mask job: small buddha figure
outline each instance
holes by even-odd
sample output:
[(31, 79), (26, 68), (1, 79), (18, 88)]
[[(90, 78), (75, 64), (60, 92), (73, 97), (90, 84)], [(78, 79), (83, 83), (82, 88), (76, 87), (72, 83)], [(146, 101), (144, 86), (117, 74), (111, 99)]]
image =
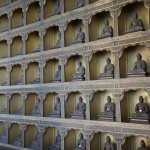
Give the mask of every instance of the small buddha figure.
[(40, 150), (40, 136), (37, 132), (37, 134), (34, 141), (33, 140), (29, 148), (36, 150)]
[(40, 107), (40, 99), (38, 98), (35, 108), (32, 110), (31, 116), (41, 116)]
[(134, 64), (133, 70), (132, 70), (128, 73), (128, 77), (136, 77), (136, 76), (140, 77), (141, 75), (141, 77), (146, 76), (148, 76), (149, 73), (147, 71), (147, 65), (145, 61), (143, 59), (142, 61), (142, 56), (139, 52), (137, 55), (137, 60)]
[(54, 13), (50, 14), (49, 17), (60, 14), (61, 12), (61, 5), (59, 1), (55, 3), (57, 4), (56, 5), (55, 8)]
[(137, 149), (138, 150), (150, 150), (150, 149), (145, 146), (145, 144), (144, 140), (141, 140), (140, 145), (142, 146)]
[(4, 108), (1, 112), (1, 114), (8, 114), (7, 108)]
[(129, 28), (126, 32), (126, 33), (130, 33), (139, 31), (143, 31), (144, 29), (143, 23), (141, 19), (138, 19), (138, 15), (135, 11), (133, 14), (133, 19), (130, 24)]
[(23, 111), (22, 112), (22, 107), (18, 109), (15, 114), (18, 115), (22, 115)]
[(54, 83), (59, 82), (61, 82), (61, 67), (62, 66), (58, 65), (58, 70), (57, 70), (55, 75), (52, 79), (53, 84)]
[(49, 114), (49, 118), (50, 117), (60, 118), (61, 116), (61, 105), (60, 98), (58, 97), (56, 98), (56, 102), (54, 108), (54, 110)]
[(56, 139), (54, 144), (50, 145), (48, 149), (49, 150), (61, 150), (61, 136), (59, 132), (59, 131), (58, 129)]
[(22, 137), (21, 132), (18, 137), (14, 140), (13, 139), (12, 145), (21, 147), (22, 145)]
[(140, 103), (136, 104), (135, 109), (135, 113), (131, 115), (133, 116), (130, 117), (130, 122), (137, 123), (145, 123), (149, 124), (150, 119), (149, 108), (147, 103), (144, 103), (144, 100), (142, 96), (139, 96), (139, 102)]
[(86, 140), (84, 138), (82, 133), (80, 133), (79, 136), (79, 138), (77, 146), (74, 150), (86, 150)]
[(85, 80), (85, 76), (84, 78), (85, 73), (85, 69), (82, 65), (82, 62), (80, 61), (78, 61), (78, 67), (75, 74), (73, 75), (72, 80), (73, 81), (81, 81)]
[(112, 26), (109, 25), (109, 21), (107, 19), (105, 22), (105, 26), (103, 27), (102, 32), (98, 37), (98, 39), (107, 38), (108, 37), (112, 37), (113, 35), (113, 30)]
[(79, 102), (76, 107), (76, 109), (73, 113), (72, 115), (71, 113), (71, 118), (74, 119), (85, 119), (85, 118), (86, 104), (84, 103), (82, 98), (81, 95), (79, 98)]
[(32, 81), (30, 82), (34, 84), (35, 83), (40, 83), (40, 68), (35, 79)]
[(5, 129), (3, 133), (0, 137), (0, 141), (1, 143), (5, 143), (6, 145), (7, 141), (6, 132)]
[(106, 139), (106, 144), (105, 142), (103, 150), (114, 150), (114, 146), (111, 142), (111, 140), (109, 136), (107, 136)]
[(22, 70), (20, 77), (20, 79), (15, 82), (15, 85), (22, 85), (23, 83), (23, 72)]
[(23, 15), (21, 14), (19, 22), (16, 26), (15, 28), (17, 28), (23, 26)]
[(115, 120), (115, 104), (111, 102), (111, 98), (109, 95), (107, 98), (107, 102), (104, 106), (104, 112), (102, 112), (99, 116), (99, 120), (106, 121), (110, 121), (114, 122)]
[(62, 47), (61, 46), (61, 33), (59, 31), (58, 36), (58, 38), (56, 44), (51, 48), (54, 49)]
[(76, 1), (72, 9), (73, 10), (84, 6), (84, 0), (76, 0)]
[(85, 34), (86, 33), (82, 32), (82, 28), (80, 27), (78, 27), (78, 29), (75, 40), (70, 44), (83, 43), (85, 42)]
[(111, 59), (108, 57), (106, 60), (107, 63), (104, 68), (104, 73), (101, 73), (99, 79), (106, 78), (108, 79), (109, 77), (110, 79), (114, 78), (114, 66), (115, 65), (111, 64)]

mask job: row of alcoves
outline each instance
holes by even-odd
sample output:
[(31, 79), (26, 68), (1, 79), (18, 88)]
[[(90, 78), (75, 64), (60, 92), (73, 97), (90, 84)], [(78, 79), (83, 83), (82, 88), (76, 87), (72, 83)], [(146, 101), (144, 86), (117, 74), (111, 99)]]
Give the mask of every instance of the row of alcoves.
[[(12, 68), (10, 72), (7, 72), (7, 67), (0, 67), (0, 72), (2, 75), (0, 78), (0, 83), (8, 82), (8, 80), (9, 80), (11, 85), (16, 85), (17, 83), (16, 82), (20, 80), (22, 80), (22, 84), (31, 84), (33, 80), (39, 79), (39, 81), (35, 83), (50, 83), (55, 76), (57, 71), (58, 71), (59, 60), (57, 59), (50, 59), (48, 60), (47, 60), (43, 69), (43, 71), (41, 67), (41, 70), (38, 62), (32, 62), (26, 65), (24, 69), (20, 64), (14, 65), (12, 65)], [(149, 48), (145, 46), (132, 46), (125, 49), (118, 63), (119, 63), (120, 69), (120, 76), (121, 78), (125, 78), (127, 77), (127, 73), (133, 70), (134, 64), (137, 60), (137, 54), (141, 52), (142, 58), (143, 61), (144, 59), (147, 64), (147, 72), (149, 72), (150, 74), (150, 57)], [(111, 59), (111, 63), (115, 66), (114, 62), (115, 62), (113, 54), (109, 51), (101, 51), (93, 54), (91, 61), (89, 63), (90, 72), (89, 70), (90, 78), (90, 80), (98, 80), (100, 76), (101, 75), (99, 74), (104, 72), (104, 68), (107, 63), (106, 64), (106, 59), (109, 57)], [(71, 56), (67, 59), (67, 63), (65, 65), (65, 74), (60, 76), (64, 76), (66, 82), (70, 82), (71, 81), (74, 74), (76, 74), (78, 66), (78, 62), (80, 61), (82, 62), (82, 66), (86, 69), (87, 65), (82, 55), (75, 55), (75, 56)], [(10, 81), (8, 77), (8, 73), (10, 76)], [(85, 75), (85, 79), (87, 75), (87, 73), (86, 72)], [(42, 73), (43, 75), (43, 80), (41, 77)]]
[[(149, 29), (149, 12), (147, 8), (145, 7), (143, 2), (134, 2), (136, 3), (129, 4), (122, 9), (122, 12), (118, 19), (119, 33), (119, 35), (124, 35), (126, 31), (129, 27), (131, 22), (133, 19), (133, 12), (137, 12), (139, 19), (141, 19), (143, 23), (145, 31)], [(12, 29), (25, 25), (24, 22), (27, 24), (33, 23), (41, 20), (40, 17), (41, 16), (39, 13), (40, 11), (38, 7), (38, 2), (34, 2), (36, 3), (31, 4), (31, 7), (29, 7), (26, 18), (25, 19), (21, 8), (18, 9), (14, 11), (12, 16), (11, 21), (10, 29)], [(98, 37), (102, 32), (104, 25), (105, 21), (108, 20), (110, 25), (114, 28), (115, 23), (113, 18), (108, 11), (104, 11), (104, 12), (97, 13), (92, 16), (89, 26), (89, 40), (92, 41), (96, 40)], [(69, 45), (75, 34), (78, 26), (82, 27), (83, 32), (85, 32), (85, 27), (82, 20), (76, 20), (72, 21), (68, 23), (65, 36), (69, 38), (66, 39), (66, 46)], [(0, 17), (1, 24), (0, 25), (0, 31), (3, 32), (8, 30), (9, 23), (7, 15), (4, 15)], [(46, 3), (45, 7), (47, 8), (45, 11), (45, 18), (48, 18), (51, 13), (52, 12), (49, 12), (51, 4), (52, 1), (47, 1), (48, 5), (48, 7)], [(50, 32), (55, 35), (52, 35), (51, 39), (55, 39), (58, 31), (59, 31), (57, 26), (55, 31), (52, 27)], [(129, 9), (132, 7), (132, 10)]]
[[(36, 144), (40, 146), (37, 148), (44, 147), (41, 149), (46, 150), (48, 150), (49, 146), (53, 144), (55, 144), (56, 137), (58, 133), (58, 129), (57, 129), (53, 127), (47, 127), (45, 131), (42, 136), (43, 141), (43, 145), (41, 146), (40, 140), (35, 137), (38, 135), (38, 128), (34, 125), (27, 125), (26, 129), (25, 131), (21, 131), (20, 126), (19, 124), (15, 123), (12, 124), (8, 130), (8, 138), (4, 133), (4, 132), (6, 129), (4, 127), (4, 123), (0, 123), (0, 130), (1, 132), (0, 141), (3, 142), (8, 140), (9, 145), (10, 144), (12, 144), (16, 141), (20, 142), (22, 145), (20, 146), (29, 147), (35, 143)], [(110, 133), (102, 132), (99, 132), (95, 133), (93, 138), (90, 142), (90, 150), (101, 149), (103, 148), (105, 143), (106, 143), (106, 137), (109, 136), (111, 140), (111, 142), (114, 146), (114, 150), (117, 150), (117, 145), (114, 137)], [(141, 140), (144, 140), (145, 143), (147, 148), (150, 148), (150, 140), (144, 137), (140, 136), (136, 136), (130, 135), (130, 136), (126, 138), (125, 142), (122, 146), (122, 150), (133, 150), (138, 149), (139, 146), (140, 148), (140, 144)], [(68, 131), (67, 135), (64, 139), (64, 146), (65, 150), (69, 150), (73, 149), (77, 147), (79, 138), (79, 134), (83, 132), (82, 131), (73, 129)], [(19, 135), (21, 135), (24, 134), (24, 137), (19, 137)], [(85, 139), (86, 141), (84, 134), (83, 135), (83, 139)], [(24, 139), (24, 145), (22, 144), (23, 142)]]
[[(49, 114), (54, 110), (54, 106), (56, 102), (56, 97), (58, 97), (58, 93), (49, 93), (47, 94), (45, 99), (39, 103), (38, 95), (35, 93), (29, 93), (25, 101), (23, 101), (20, 94), (16, 93), (17, 94), (12, 94), (11, 98), (7, 102), (7, 97), (1, 93), (0, 98), (0, 111), (1, 113), (21, 115), (25, 115), (30, 116), (30, 115), (35, 116), (39, 115), (37, 116), (49, 117)], [(125, 92), (125, 93), (120, 105), (121, 106), (120, 110), (115, 110), (121, 112), (121, 121), (124, 122), (129, 122), (129, 116), (130, 118), (134, 112), (135, 114), (135, 107), (138, 102), (139, 104), (139, 96), (142, 96), (144, 100), (144, 103), (148, 103), (147, 104), (150, 109), (150, 99), (148, 94), (147, 91), (141, 90), (137, 90), (135, 91), (131, 91)], [(87, 116), (89, 112), (90, 114), (90, 119), (93, 120), (98, 120), (98, 114), (99, 116), (101, 112), (104, 112), (104, 106), (107, 102), (107, 97), (110, 96), (112, 100), (111, 100), (116, 106), (116, 101), (111, 92), (107, 91), (99, 91), (94, 93), (93, 97), (89, 104), (90, 104), (89, 110), (85, 111)], [(64, 105), (64, 113), (65, 118), (71, 118), (71, 114), (76, 110), (76, 107), (79, 102), (79, 96), (83, 97), (83, 101), (86, 105), (87, 102), (85, 97), (83, 93), (77, 92), (70, 92)], [(35, 115), (33, 112), (35, 112), (36, 111)], [(9, 106), (9, 111), (8, 109)]]

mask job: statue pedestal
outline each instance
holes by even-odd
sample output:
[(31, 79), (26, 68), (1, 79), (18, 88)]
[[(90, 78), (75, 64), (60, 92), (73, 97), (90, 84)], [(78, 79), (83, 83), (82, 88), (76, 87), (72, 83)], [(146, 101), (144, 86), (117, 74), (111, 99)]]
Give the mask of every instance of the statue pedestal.
[(39, 84), (40, 83), (40, 79), (38, 78), (34, 79), (36, 80), (31, 81), (31, 84)]
[(140, 31), (144, 31), (144, 29), (142, 28), (138, 28), (132, 29), (133, 28), (129, 29), (124, 33), (126, 34), (136, 32)]
[(8, 114), (7, 109), (8, 108), (4, 108), (1, 112), (1, 114)]
[(52, 83), (60, 83), (62, 81), (58, 80), (54, 80), (56, 79), (49, 81)]
[(98, 115), (98, 120), (101, 121), (115, 122), (115, 116), (113, 115), (108, 115), (110, 116), (106, 115)]
[(12, 145), (20, 147), (22, 147), (22, 144), (21, 139), (16, 139), (18, 140), (14, 140), (12, 144)]
[(134, 123), (143, 124), (150, 124), (150, 116), (145, 116), (141, 117), (143, 116), (139, 117), (133, 116), (128, 119), (130, 119), (130, 123)]
[(106, 79), (113, 79), (114, 77), (114, 75), (108, 75), (100, 74), (100, 77), (98, 78), (99, 80)]
[(35, 50), (34, 49), (33, 53), (40, 52), (40, 49), (39, 48)]
[(81, 78), (72, 78), (71, 82), (72, 81), (85, 81), (85, 77)]
[(149, 76), (149, 73), (145, 72), (139, 72), (137, 73), (128, 73), (127, 76), (128, 78), (135, 77), (145, 77)]
[(71, 119), (74, 119), (85, 120), (85, 115), (84, 114), (80, 115), (76, 114), (71, 114)]
[(15, 85), (23, 85), (23, 84), (22, 80), (19, 80), (15, 82)]
[(110, 34), (105, 34), (103, 35), (104, 34), (100, 35), (96, 38), (99, 39), (97, 40), (107, 38), (111, 38), (113, 36)]
[(40, 109), (35, 109), (33, 110), (32, 111), (31, 116), (39, 116), (40, 117), (41, 116)]

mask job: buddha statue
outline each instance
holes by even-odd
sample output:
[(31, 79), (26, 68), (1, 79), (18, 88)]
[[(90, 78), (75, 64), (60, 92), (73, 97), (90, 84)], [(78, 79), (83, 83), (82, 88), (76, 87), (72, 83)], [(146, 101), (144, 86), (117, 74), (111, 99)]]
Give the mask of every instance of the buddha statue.
[(22, 147), (22, 139), (23, 141), (22, 137), (21, 132), (18, 137), (14, 140), (13, 139), (12, 145)]
[(32, 110), (31, 116), (41, 116), (40, 105), (40, 99), (38, 98), (35, 108)]
[(55, 143), (49, 146), (48, 150), (61, 150), (61, 135), (60, 134), (58, 129), (56, 139), (55, 138)]
[(126, 33), (130, 33), (139, 31), (143, 31), (144, 29), (143, 23), (141, 19), (138, 19), (138, 15), (135, 11), (133, 14), (133, 19), (130, 23), (129, 29), (127, 29)]
[(82, 28), (80, 27), (79, 26), (77, 30), (79, 31), (77, 31), (75, 39), (71, 44), (82, 43), (86, 42), (85, 41), (85, 34), (86, 33), (82, 32)]
[(15, 28), (17, 28), (23, 26), (24, 22), (23, 24), (23, 17), (22, 12), (20, 18), (20, 19), (18, 24), (17, 24)]
[(54, 49), (62, 47), (61, 46), (61, 32), (58, 33), (58, 38), (56, 44), (51, 48)]
[(61, 118), (61, 104), (60, 99), (58, 96), (56, 99), (55, 107), (54, 105), (54, 109), (50, 114), (49, 112), (49, 117), (60, 118)]
[(22, 70), (20, 77), (21, 78), (14, 83), (16, 85), (22, 85), (23, 83), (23, 72)]
[(106, 60), (107, 63), (104, 68), (104, 73), (101, 73), (99, 79), (105, 79), (103, 78), (110, 79), (114, 78), (114, 66), (115, 65), (111, 64), (111, 59), (108, 57)]
[(57, 70), (55, 75), (52, 79), (53, 84), (54, 83), (61, 82), (61, 67), (62, 66), (58, 65), (58, 70)]
[(7, 141), (6, 132), (5, 129), (3, 133), (0, 137), (0, 141), (1, 143), (5, 143), (6, 145)]
[(15, 114), (18, 115), (22, 115), (23, 114), (22, 107), (18, 109), (17, 110)]
[(109, 25), (109, 21), (107, 19), (105, 22), (105, 26), (103, 27), (102, 32), (98, 37), (98, 39), (104, 39), (102, 38), (112, 37), (113, 35), (113, 30), (112, 26)]
[(41, 142), (40, 138), (40, 134), (37, 133), (37, 134), (34, 141), (33, 140), (29, 148), (36, 150), (40, 150), (40, 140)]
[(150, 149), (145, 146), (145, 144), (144, 140), (141, 140), (140, 145), (142, 146), (137, 149), (138, 150), (150, 150)]
[(86, 104), (84, 103), (82, 98), (81, 95), (79, 98), (79, 102), (76, 107), (76, 109), (73, 113), (72, 115), (71, 113), (71, 118), (74, 119), (85, 119), (85, 118)]
[(142, 56), (139, 52), (137, 55), (137, 60), (134, 64), (133, 70), (132, 70), (126, 75), (129, 77), (142, 77), (150, 75), (149, 74), (147, 71), (147, 65), (145, 61), (143, 59), (142, 61)]
[(7, 108), (4, 108), (1, 112), (1, 114), (8, 114)]
[(111, 102), (111, 98), (109, 95), (107, 98), (107, 102), (104, 106), (104, 112), (101, 112), (101, 114), (97, 116), (100, 118), (97, 120), (105, 121), (109, 121), (114, 122), (115, 120), (115, 104)]
[(76, 0), (75, 4), (73, 6), (72, 10), (79, 8), (84, 6), (84, 0)]
[(104, 145), (103, 150), (114, 150), (114, 146), (111, 142), (111, 140), (109, 136), (107, 136), (106, 139), (106, 143)]
[(78, 67), (75, 74), (73, 75), (72, 80), (73, 81), (81, 81), (85, 80), (85, 76), (84, 78), (85, 73), (85, 69), (82, 65), (82, 62), (80, 61), (78, 61)]
[(57, 1), (56, 4), (55, 9), (53, 13), (48, 16), (50, 17), (56, 15), (61, 14), (61, 5), (59, 1)]
[(144, 103), (144, 100), (142, 96), (139, 96), (139, 102), (140, 103), (136, 104), (135, 109), (135, 114), (134, 112), (130, 118), (130, 122), (137, 123), (142, 123), (149, 124), (150, 120), (149, 108), (147, 103)]
[(32, 23), (39, 21), (40, 21), (40, 15), (41, 11), (39, 6), (37, 9), (37, 15), (35, 19), (34, 19)]
[(86, 140), (84, 138), (82, 133), (80, 133), (79, 136), (79, 138), (77, 146), (74, 150), (86, 150)]
[(40, 77), (40, 67), (39, 70), (35, 79), (32, 81), (30, 82), (34, 84), (39, 83), (41, 82)]

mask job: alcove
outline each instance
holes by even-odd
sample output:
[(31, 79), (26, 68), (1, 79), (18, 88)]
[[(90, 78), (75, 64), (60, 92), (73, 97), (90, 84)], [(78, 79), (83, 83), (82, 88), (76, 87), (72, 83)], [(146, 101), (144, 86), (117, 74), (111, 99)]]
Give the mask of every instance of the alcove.
[(43, 102), (43, 108), (44, 106), (43, 113), (44, 117), (48, 117), (49, 113), (50, 113), (54, 110), (54, 106), (56, 101), (56, 97), (58, 97), (58, 94), (56, 93), (48, 93), (46, 96), (45, 100)]
[(97, 40), (98, 36), (102, 33), (102, 30), (105, 25), (105, 21), (107, 20), (109, 21), (109, 25), (113, 27), (114, 26), (113, 19), (110, 15), (110, 12), (104, 12), (106, 11), (98, 13), (93, 16), (92, 17), (92, 18), (89, 29), (89, 33), (90, 41), (94, 41)]
[(65, 46), (73, 45), (75, 45), (71, 43), (75, 41), (73, 40), (75, 40), (78, 29), (78, 27), (81, 27), (83, 32), (85, 33), (85, 28), (82, 22), (82, 20), (79, 19), (75, 20), (74, 20), (68, 23), (67, 28), (65, 31)]
[(150, 55), (149, 48), (143, 45), (142, 46), (138, 45), (134, 46), (131, 46), (127, 48), (125, 48), (121, 57), (120, 58), (120, 76), (121, 78), (125, 78), (127, 77), (127, 73), (131, 71), (132, 69), (133, 71), (134, 64), (137, 60), (137, 55), (139, 52), (142, 56), (142, 60), (145, 60), (147, 64), (147, 71), (150, 72)]
[(58, 71), (59, 60), (57, 59), (49, 59), (51, 60), (47, 60), (44, 70), (44, 83), (47, 83), (52, 82), (52, 78), (55, 76), (57, 69)]
[(111, 92), (107, 91), (99, 91), (95, 92), (92, 99), (90, 103), (90, 113), (91, 117), (90, 115), (91, 120), (98, 120), (98, 114), (99, 116), (101, 112), (104, 112), (104, 106), (107, 102), (107, 97), (110, 96), (111, 98), (111, 102), (114, 103), (115, 103), (115, 100)]
[(8, 57), (8, 48), (7, 41), (3, 40), (5, 41), (0, 41), (0, 50), (1, 48), (0, 53), (0, 58), (4, 58)]
[(124, 35), (126, 30), (129, 28), (130, 24), (130, 23), (133, 19), (133, 13), (136, 12), (137, 12), (139, 20), (140, 19), (141, 19), (144, 25), (144, 29), (147, 30), (148, 30), (149, 14), (148, 9), (144, 6), (144, 2), (135, 2), (127, 5), (123, 8), (119, 17), (119, 35)]
[(53, 48), (54, 48), (54, 45), (55, 47), (58, 39), (58, 35), (60, 31), (59, 30), (58, 26), (54, 26), (49, 28), (46, 30), (46, 33), (44, 37), (44, 43), (45, 47), (44, 48), (45, 50), (49, 50)]
[(8, 31), (8, 19), (6, 14), (5, 14), (1, 16), (0, 17), (0, 23), (1, 21), (0, 28), (0, 32), (3, 32)]
[(147, 91), (141, 90), (130, 90), (132, 91), (125, 92), (123, 99), (121, 102), (121, 121), (124, 122), (129, 122), (129, 117), (131, 117), (134, 112), (135, 114), (135, 107), (138, 102), (139, 104), (139, 96), (142, 96), (144, 100), (144, 102), (148, 104), (148, 105), (150, 109), (150, 99), (148, 94)]
[(1, 121), (0, 124), (0, 136), (3, 135), (3, 134), (5, 130), (5, 126), (4, 122)]
[(6, 83), (7, 83), (7, 72), (6, 67), (0, 67), (0, 75), (1, 73), (0, 80), (0, 85), (2, 85)]
[(26, 71), (26, 84), (31, 84), (32, 81), (36, 79), (36, 78), (39, 73), (39, 64), (36, 62), (33, 62), (29, 63), (27, 68)]
[(65, 0), (64, 2), (65, 8), (65, 12), (71, 11), (73, 7), (74, 3), (76, 0)]
[(71, 81), (73, 76), (76, 72), (76, 70), (78, 67), (78, 61), (81, 61), (82, 62), (82, 66), (84, 66), (85, 68), (86, 65), (84, 61), (83, 62), (83, 57), (79, 55), (74, 55), (76, 56), (72, 56), (68, 58), (65, 68), (65, 80), (66, 82), (70, 82)]
[(32, 2), (34, 3), (30, 4), (27, 12), (27, 24), (33, 23), (40, 20), (40, 9), (39, 2)]
[(7, 114), (8, 110), (7, 109), (7, 99), (6, 95), (2, 94), (0, 94), (0, 113), (3, 114)]
[(24, 108), (23, 103), (21, 97), (22, 96), (18, 93), (16, 93), (12, 95), (10, 101), (9, 102), (10, 112), (9, 110), (10, 114), (17, 114), (19, 109), (21, 109), (23, 106)]
[(106, 60), (108, 57), (111, 59), (111, 63), (114, 64), (114, 58), (111, 52), (109, 51), (104, 51), (106, 50), (102, 51), (101, 51), (94, 53), (90, 62), (90, 79), (92, 80), (96, 80), (100, 77), (100, 73), (104, 73), (104, 68), (107, 63)]
[(22, 68), (20, 64), (16, 64), (18, 65), (14, 65), (12, 68), (10, 75), (10, 79), (11, 85), (16, 85), (18, 80), (20, 80), (22, 75)]
[(23, 54), (23, 44), (21, 36), (18, 36), (14, 38), (11, 45), (11, 57), (19, 55), (19, 54)]
[(40, 44), (39, 33), (36, 31), (31, 33), (28, 35), (27, 43), (25, 44), (27, 44), (27, 48), (26, 53), (29, 54), (40, 50)]

